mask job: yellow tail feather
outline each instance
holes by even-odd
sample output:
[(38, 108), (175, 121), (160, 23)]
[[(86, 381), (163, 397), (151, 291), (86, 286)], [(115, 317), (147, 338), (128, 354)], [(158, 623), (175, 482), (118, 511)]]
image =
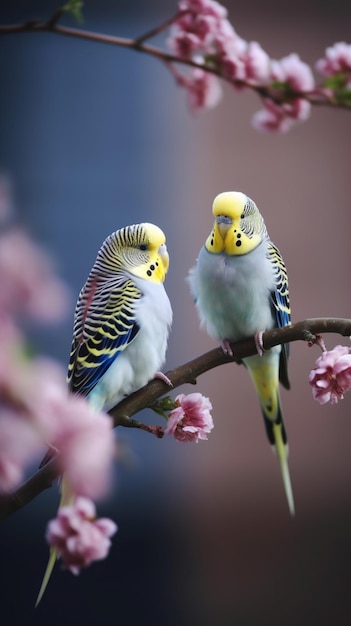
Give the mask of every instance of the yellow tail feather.
[[(39, 604), (44, 594), (52, 574), (56, 561), (58, 558), (57, 552), (55, 548), (51, 547), (50, 552), (48, 563), (45, 571), (41, 585), (35, 605), (36, 608)], [(61, 490), (61, 496), (59, 505), (59, 509), (65, 506), (68, 506), (72, 504), (75, 498), (75, 496), (67, 481), (63, 476), (61, 483), (60, 492)]]
[(292, 488), (287, 460), (288, 456), (288, 450), (284, 425), (280, 406), (279, 393), (278, 389), (279, 385), (279, 354), (270, 351), (265, 353), (262, 357), (256, 356), (250, 357), (244, 361), (250, 373), (258, 394), (268, 438), (271, 444), (275, 449), (279, 462), (285, 491), (290, 513), (293, 517), (295, 510)]
[(35, 605), (35, 609), (38, 606), (43, 596), (48, 584), (55, 564), (57, 557), (57, 553), (55, 549), (51, 547), (50, 552), (49, 560), (45, 572), (39, 592)]

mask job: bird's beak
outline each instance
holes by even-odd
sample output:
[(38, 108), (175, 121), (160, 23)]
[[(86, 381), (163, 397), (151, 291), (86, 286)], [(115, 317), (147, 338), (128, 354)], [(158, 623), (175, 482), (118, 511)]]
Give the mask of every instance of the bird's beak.
[(229, 217), (224, 215), (220, 215), (216, 217), (215, 221), (217, 225), (218, 229), (219, 232), (223, 240), (224, 240), (228, 232), (228, 231), (232, 224), (232, 219)]

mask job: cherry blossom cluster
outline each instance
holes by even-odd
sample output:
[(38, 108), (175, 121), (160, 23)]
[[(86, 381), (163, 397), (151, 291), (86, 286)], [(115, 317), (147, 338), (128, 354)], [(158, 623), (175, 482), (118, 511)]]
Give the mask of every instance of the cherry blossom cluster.
[(339, 42), (327, 48), (325, 53), (325, 57), (316, 62), (316, 68), (323, 76), (328, 77), (343, 76), (345, 82), (345, 86), (351, 88), (351, 46), (343, 42)]
[(261, 131), (287, 132), (295, 123), (304, 121), (309, 117), (311, 109), (311, 100), (315, 97), (348, 106), (351, 106), (351, 45), (344, 43), (338, 43), (326, 50), (325, 58), (319, 60), (316, 64), (316, 70), (328, 79), (317, 88), (311, 68), (294, 53), (279, 60), (271, 59), (258, 42), (245, 40), (238, 35), (228, 20), (227, 10), (215, 0), (181, 0), (178, 4), (178, 14), (171, 27), (168, 45), (173, 55), (189, 63), (191, 67), (187, 74), (171, 68), (179, 84), (187, 89), (189, 105), (193, 111), (215, 108), (221, 98), (221, 88), (218, 77), (225, 79), (238, 89), (247, 88), (254, 88), (263, 100), (264, 108), (255, 114), (252, 121), (254, 128)]
[(343, 399), (345, 392), (351, 388), (351, 349), (345, 346), (338, 345), (330, 351), (324, 349), (321, 356), (316, 361), (315, 368), (310, 372), (309, 381), (312, 387), (313, 398), (321, 404), (329, 402), (333, 404), (337, 403), (339, 399)]
[[(55, 273), (49, 258), (30, 238), (25, 232), (12, 224), (12, 215), (6, 181), (0, 179), (0, 346), (0, 494), (10, 493), (23, 481), (27, 467), (38, 464), (48, 446), (51, 451), (59, 473), (65, 473), (66, 481), (77, 495), (95, 499), (103, 496), (109, 487), (111, 463), (115, 455), (115, 448), (112, 419), (104, 413), (93, 413), (87, 401), (68, 392), (63, 367), (50, 358), (29, 357), (24, 334), (20, 331), (19, 321), (28, 318), (41, 322), (58, 322), (68, 310), (68, 290)], [(94, 539), (97, 530), (85, 535)], [(93, 544), (90, 549), (94, 555)], [(83, 528), (87, 527), (87, 519)]]
[(10, 229), (0, 236), (0, 274), (2, 287), (0, 301), (0, 493), (14, 489), (22, 479), (26, 465), (43, 453), (45, 445), (49, 445), (57, 454), (57, 464), (60, 472), (65, 471), (71, 485), (77, 493), (94, 498), (103, 495), (108, 486), (108, 468), (114, 455), (114, 440), (112, 430), (112, 419), (104, 414), (93, 414), (87, 401), (67, 392), (64, 369), (52, 360), (40, 357), (29, 358), (23, 336), (15, 321), (17, 313), (26, 314), (40, 320), (54, 321), (64, 313), (62, 302), (67, 295), (64, 286), (49, 270), (43, 254), (25, 233)]
[(183, 394), (178, 395), (174, 401), (174, 407), (170, 412), (167, 419), (167, 426), (164, 433), (172, 435), (180, 442), (195, 442), (208, 439), (207, 434), (210, 433), (214, 426), (211, 414), (212, 406), (210, 400), (200, 393), (192, 393), (187, 395)]
[(85, 421), (91, 414), (89, 407), (84, 401), (68, 394), (63, 369), (52, 360), (41, 358), (29, 359), (23, 352), (23, 346), (13, 329), (2, 326), (0, 333), (1, 346), (0, 371), (0, 492), (6, 492), (15, 488), (22, 479), (27, 464), (40, 461), (39, 454), (43, 455), (45, 442), (58, 452), (57, 460), (60, 470), (67, 469), (73, 483), (78, 484), (71, 452), (74, 436), (80, 428), (85, 430)]
[(56, 518), (50, 521), (47, 528), (46, 537), (49, 544), (54, 547), (58, 555), (62, 560), (63, 568), (67, 568), (74, 574), (78, 574), (82, 568), (89, 566), (93, 561), (105, 559), (112, 544), (110, 538), (117, 532), (117, 526), (113, 521), (107, 518), (96, 519), (96, 511), (94, 503), (88, 498), (78, 497), (73, 505), (60, 508)]
[(17, 227), (12, 227), (0, 235), (0, 311), (2, 316), (12, 317), (13, 313), (31, 318), (41, 322), (58, 322), (63, 318), (68, 308), (68, 291), (64, 284), (56, 275), (52, 267), (51, 260), (46, 253), (33, 243), (25, 231)]

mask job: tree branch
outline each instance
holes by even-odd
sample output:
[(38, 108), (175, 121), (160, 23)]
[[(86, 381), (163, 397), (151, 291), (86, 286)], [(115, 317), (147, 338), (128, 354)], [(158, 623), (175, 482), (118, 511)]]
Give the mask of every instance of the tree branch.
[[(219, 69), (192, 60), (179, 57), (154, 46), (143, 43), (148, 39), (162, 31), (174, 22), (179, 13), (168, 20), (161, 25), (134, 39), (124, 38), (63, 26), (57, 23), (63, 13), (60, 9), (46, 23), (38, 20), (32, 20), (18, 24), (6, 25), (0, 25), (0, 35), (34, 32), (49, 32), (57, 34), (115, 46), (129, 48), (139, 52), (147, 54), (161, 60), (170, 70), (170, 64), (175, 63), (194, 68), (200, 69), (214, 75), (232, 85), (238, 88), (247, 88), (255, 91), (260, 98), (271, 100), (279, 104), (285, 101), (276, 88), (273, 93), (269, 86), (255, 85), (246, 81), (226, 77)], [(298, 98), (306, 100), (314, 105), (350, 110), (350, 105), (327, 95), (317, 90), (309, 92), (290, 91), (289, 95), (290, 99)]]
[[(235, 356), (231, 358), (224, 354), (221, 348), (216, 348), (168, 372), (167, 376), (171, 381), (174, 389), (185, 384), (196, 384), (198, 377), (205, 372), (230, 362), (240, 362), (243, 358), (257, 354), (254, 338), (249, 338), (232, 344), (232, 349)], [(332, 333), (351, 337), (351, 319), (333, 318), (317, 318), (304, 320), (283, 328), (266, 331), (263, 336), (264, 349), (267, 350), (276, 345), (300, 340), (314, 342), (317, 334)], [(160, 429), (156, 426), (148, 426), (136, 420), (132, 420), (131, 416), (146, 407), (151, 407), (154, 402), (170, 390), (169, 386), (160, 379), (154, 379), (141, 389), (127, 397), (109, 412), (113, 418), (115, 426), (124, 426), (143, 429), (160, 436)], [(43, 491), (51, 486), (58, 474), (55, 458), (38, 471), (25, 483), (13, 493), (0, 497), (0, 522), (30, 502)]]

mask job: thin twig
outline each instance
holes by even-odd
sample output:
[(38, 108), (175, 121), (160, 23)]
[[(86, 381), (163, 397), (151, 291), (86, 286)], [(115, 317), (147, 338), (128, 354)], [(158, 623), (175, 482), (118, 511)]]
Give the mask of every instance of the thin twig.
[(60, 8), (58, 8), (50, 19), (46, 23), (48, 30), (52, 30), (57, 26), (58, 22), (61, 18), (63, 14), (63, 10), (61, 6)]
[(160, 26), (155, 27), (143, 34), (134, 39), (134, 44), (135, 42), (136, 47), (140, 47), (143, 42), (154, 37), (162, 32), (168, 28), (182, 15), (190, 11), (178, 11), (175, 15), (164, 22)]

